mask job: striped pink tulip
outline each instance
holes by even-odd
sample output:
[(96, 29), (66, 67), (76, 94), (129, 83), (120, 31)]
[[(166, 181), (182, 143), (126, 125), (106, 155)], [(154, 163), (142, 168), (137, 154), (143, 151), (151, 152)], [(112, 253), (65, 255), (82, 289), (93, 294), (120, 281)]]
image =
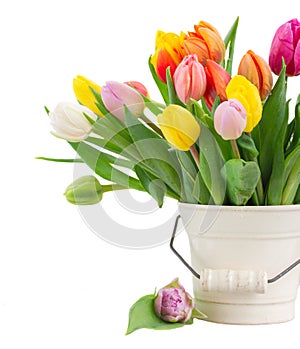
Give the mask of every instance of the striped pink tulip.
[(201, 63), (199, 63), (197, 56), (194, 54), (190, 54), (192, 55), (185, 56), (181, 63), (180, 63), (176, 69), (173, 77), (175, 90), (180, 100), (185, 103), (189, 103), (190, 99), (199, 100), (202, 98), (206, 89), (206, 77), (204, 68)]

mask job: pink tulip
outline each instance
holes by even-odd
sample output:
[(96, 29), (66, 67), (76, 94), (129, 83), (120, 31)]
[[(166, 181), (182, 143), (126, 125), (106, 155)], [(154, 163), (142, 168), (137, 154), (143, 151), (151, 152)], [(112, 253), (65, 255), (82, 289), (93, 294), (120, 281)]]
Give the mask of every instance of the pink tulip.
[(163, 320), (167, 322), (186, 322), (192, 317), (192, 313), (194, 308), (194, 302), (191, 296), (187, 293), (183, 287), (179, 282), (177, 278), (169, 284), (159, 290), (156, 298), (154, 302), (154, 306), (156, 314)]
[(289, 76), (295, 76), (300, 74), (300, 23), (297, 19), (293, 19), (280, 26), (277, 30), (273, 39), (271, 46), (269, 58), (269, 64), (273, 72), (277, 75), (279, 75), (282, 68), (282, 59), (283, 57), (286, 65), (286, 74)]
[(126, 81), (128, 82), (123, 82), (127, 85), (133, 88), (138, 91), (138, 92), (146, 97), (149, 97), (149, 94), (146, 87), (141, 83), (137, 81)]
[(192, 55), (185, 56), (181, 63), (178, 66), (175, 71), (173, 79), (174, 79), (174, 86), (177, 94), (180, 100), (185, 103), (188, 103), (190, 99), (200, 100), (204, 94), (206, 87), (206, 77), (204, 67), (198, 61), (198, 57), (194, 54), (190, 54)]
[(240, 137), (242, 133), (246, 126), (246, 112), (242, 104), (238, 100), (234, 99), (229, 100), (224, 102), (219, 105), (215, 111), (214, 118), (214, 126), (217, 133), (221, 135), (223, 139), (228, 140), (234, 140)]
[(123, 83), (112, 81), (108, 81), (101, 89), (101, 96), (104, 104), (108, 111), (114, 115), (121, 120), (125, 120), (125, 113), (124, 106), (127, 106), (130, 111), (137, 117), (142, 117), (145, 106), (143, 99), (139, 93), (134, 89)]

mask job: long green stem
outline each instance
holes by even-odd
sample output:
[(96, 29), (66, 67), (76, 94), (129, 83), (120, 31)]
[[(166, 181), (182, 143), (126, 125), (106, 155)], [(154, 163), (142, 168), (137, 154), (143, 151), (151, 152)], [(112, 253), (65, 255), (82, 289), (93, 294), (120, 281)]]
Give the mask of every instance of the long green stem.
[[(264, 190), (262, 181), (262, 177), (260, 176), (256, 189), (256, 199), (258, 200), (258, 204), (260, 205), (264, 205)], [(255, 157), (251, 156), (251, 160), (255, 161), (259, 168), (259, 165), (257, 157)], [(247, 132), (246, 135), (251, 138), (252, 138), (251, 132)]]
[(164, 138), (163, 134), (159, 127), (156, 125), (144, 115), (142, 116), (142, 120), (146, 122), (154, 131), (162, 137)]
[(237, 143), (236, 144), (236, 140), (231, 140), (230, 142), (232, 147), (235, 158), (239, 159), (241, 158)]
[(121, 185), (115, 184), (111, 184), (113, 185), (102, 185), (102, 188), (103, 192), (115, 191), (120, 190), (124, 190), (129, 189)]
[[(260, 205), (264, 205), (264, 192), (262, 180), (262, 177), (260, 176), (256, 189), (257, 194), (259, 203)], [(258, 161), (256, 157), (255, 156), (254, 160), (258, 165)]]

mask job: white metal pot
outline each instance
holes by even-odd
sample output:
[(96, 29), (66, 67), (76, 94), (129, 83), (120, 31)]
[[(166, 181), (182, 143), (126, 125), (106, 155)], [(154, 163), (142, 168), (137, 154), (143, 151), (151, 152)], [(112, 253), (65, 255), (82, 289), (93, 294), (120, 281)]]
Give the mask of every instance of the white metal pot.
[[(220, 323), (243, 324), (263, 324), (285, 322), (294, 318), (295, 303), (300, 277), (300, 267), (297, 266), (300, 261), (300, 205), (282, 206), (239, 207), (231, 206), (211, 206), (187, 204), (179, 203), (179, 212), (189, 238), (191, 253), (191, 269), (196, 276), (193, 280), (195, 302), (198, 308), (208, 316), (207, 320)], [(174, 252), (187, 264), (174, 248)], [(174, 228), (173, 241), (176, 234)]]

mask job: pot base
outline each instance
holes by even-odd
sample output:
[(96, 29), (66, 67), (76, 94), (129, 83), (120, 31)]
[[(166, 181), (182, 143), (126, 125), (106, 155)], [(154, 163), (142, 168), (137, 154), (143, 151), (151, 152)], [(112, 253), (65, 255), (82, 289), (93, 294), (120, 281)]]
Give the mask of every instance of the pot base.
[(203, 301), (204, 300), (195, 299), (196, 307), (209, 317), (205, 321), (225, 324), (246, 325), (272, 324), (286, 322), (294, 319), (295, 309), (295, 300), (283, 303), (269, 304), (231, 304)]

